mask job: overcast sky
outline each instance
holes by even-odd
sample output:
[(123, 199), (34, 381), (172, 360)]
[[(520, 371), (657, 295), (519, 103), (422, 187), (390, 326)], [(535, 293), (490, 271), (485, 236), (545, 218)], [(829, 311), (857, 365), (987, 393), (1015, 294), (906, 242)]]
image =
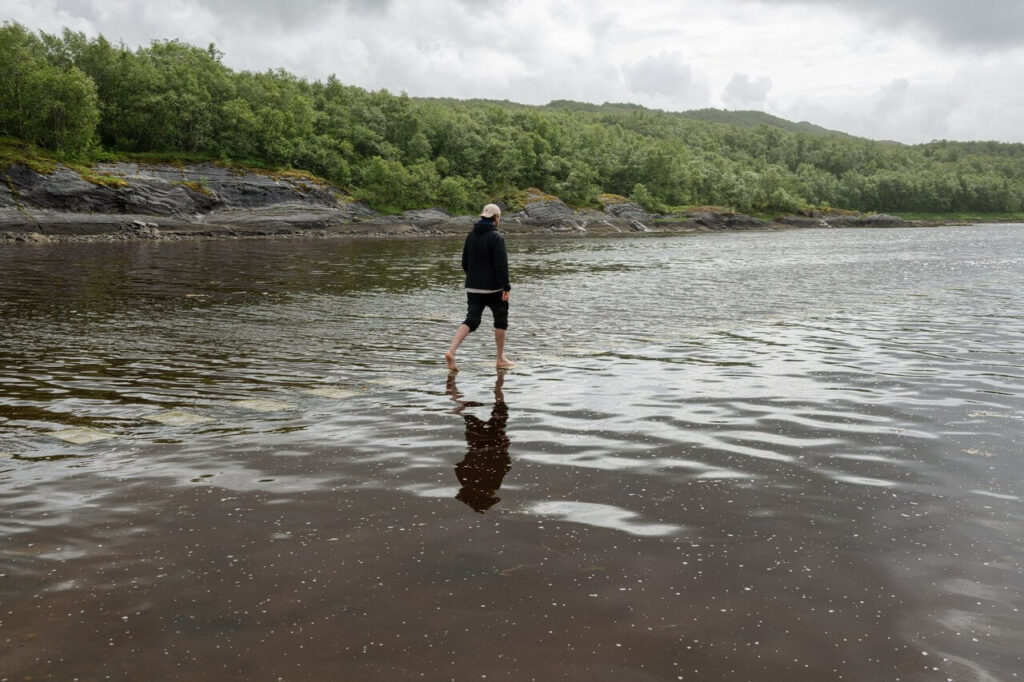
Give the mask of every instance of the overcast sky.
[(136, 47), (154, 40), (175, 38), (204, 47), (213, 41), (225, 54), (224, 62), (234, 69), (261, 70), (280, 67), (315, 81), (334, 73), (343, 83), (419, 96), (507, 99), (536, 105), (560, 98), (594, 102), (632, 102), (671, 111), (707, 107), (757, 110), (866, 137), (916, 143), (934, 139), (1024, 141), (1024, 0), (427, 0), (0, 0), (0, 20), (16, 22), (52, 33), (66, 27)]

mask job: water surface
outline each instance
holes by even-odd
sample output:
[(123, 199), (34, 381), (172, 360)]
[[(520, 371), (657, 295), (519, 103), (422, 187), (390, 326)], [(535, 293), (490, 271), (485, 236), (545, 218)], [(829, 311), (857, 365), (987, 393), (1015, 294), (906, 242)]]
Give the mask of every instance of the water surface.
[[(0, 250), (0, 636), (0, 679), (763, 680), (1011, 680), (1024, 675), (1024, 500), (1024, 296), (1024, 228), (996, 225), (934, 229), (810, 230), (617, 239), (509, 239), (513, 281), (509, 351), (519, 367), (496, 374), (490, 332), (483, 327), (462, 346), (462, 373), (449, 380), (440, 358), (464, 312), (456, 240), (174, 242), (11, 247)], [(52, 435), (74, 426), (113, 437), (76, 446)], [(148, 420), (172, 409), (208, 421), (169, 425)]]

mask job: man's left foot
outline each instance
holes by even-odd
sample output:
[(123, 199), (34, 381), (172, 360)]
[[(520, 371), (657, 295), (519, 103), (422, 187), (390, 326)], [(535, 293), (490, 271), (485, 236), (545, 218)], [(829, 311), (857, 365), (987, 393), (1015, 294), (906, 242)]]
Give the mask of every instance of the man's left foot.
[(500, 369), (506, 369), (511, 368), (516, 366), (516, 363), (506, 358), (504, 358), (497, 361), (496, 367)]
[(450, 373), (454, 373), (459, 371), (459, 367), (456, 363), (455, 356), (450, 352), (446, 352), (444, 356), (446, 364)]

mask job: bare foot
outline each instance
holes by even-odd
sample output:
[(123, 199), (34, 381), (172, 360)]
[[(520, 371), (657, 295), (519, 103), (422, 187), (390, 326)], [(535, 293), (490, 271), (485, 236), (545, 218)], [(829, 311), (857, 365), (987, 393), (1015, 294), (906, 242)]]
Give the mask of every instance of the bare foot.
[(450, 372), (458, 372), (459, 368), (456, 363), (455, 359), (455, 355), (449, 351), (444, 354), (445, 361), (448, 368)]
[(511, 368), (516, 366), (516, 363), (502, 356), (496, 363), (496, 367), (500, 369), (506, 369)]

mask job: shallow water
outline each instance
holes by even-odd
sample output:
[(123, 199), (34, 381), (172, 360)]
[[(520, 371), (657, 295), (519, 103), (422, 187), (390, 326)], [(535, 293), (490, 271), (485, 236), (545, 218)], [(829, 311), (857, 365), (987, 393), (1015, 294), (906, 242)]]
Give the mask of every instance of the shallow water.
[[(463, 371), (449, 381), (440, 358), (463, 312), (455, 241), (254, 241), (21, 246), (0, 250), (0, 628), (0, 679), (763, 680), (1011, 680), (1024, 676), (1024, 461), (1024, 227), (979, 226), (910, 230), (808, 230), (621, 239), (509, 239), (514, 284), (509, 351), (520, 366), (499, 376), (486, 329), (470, 337), (459, 356)], [(50, 433), (75, 426), (110, 437), (75, 446)], [(171, 425), (146, 419), (172, 409), (208, 421)]]

